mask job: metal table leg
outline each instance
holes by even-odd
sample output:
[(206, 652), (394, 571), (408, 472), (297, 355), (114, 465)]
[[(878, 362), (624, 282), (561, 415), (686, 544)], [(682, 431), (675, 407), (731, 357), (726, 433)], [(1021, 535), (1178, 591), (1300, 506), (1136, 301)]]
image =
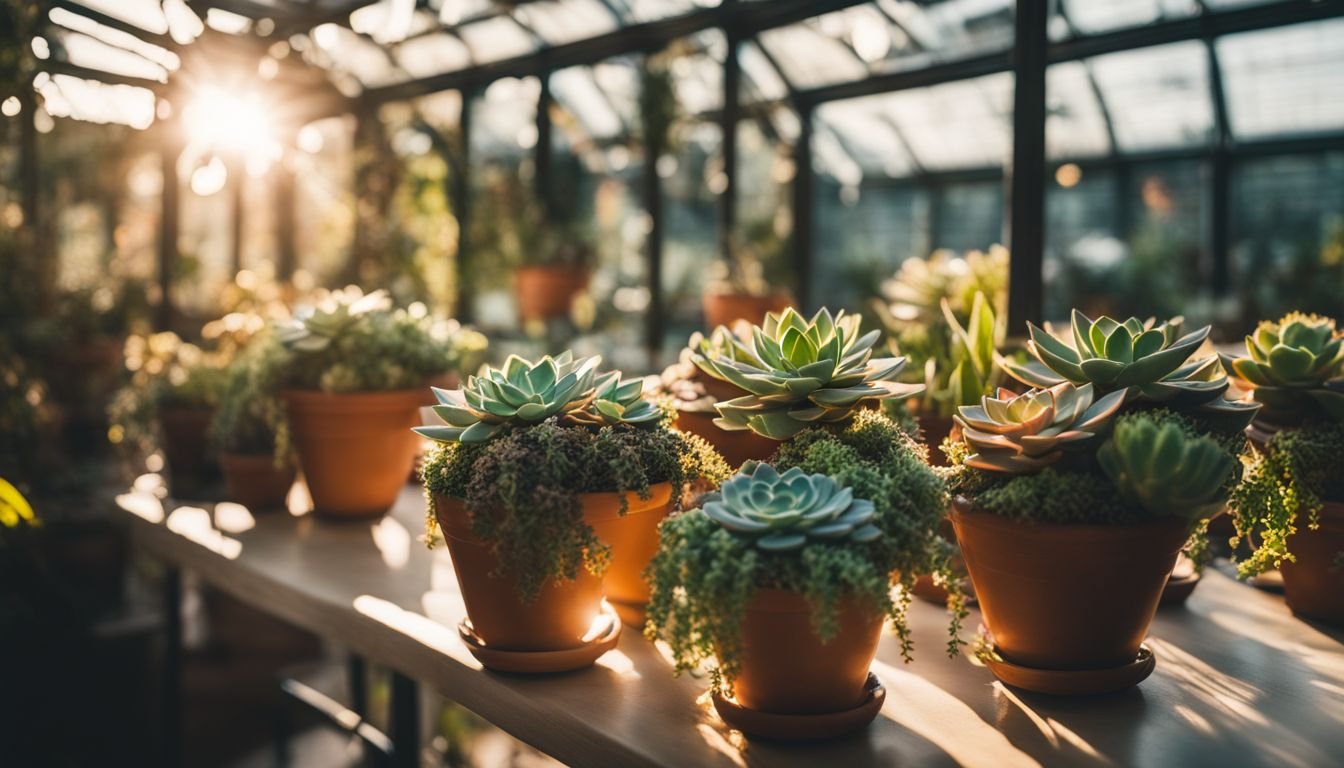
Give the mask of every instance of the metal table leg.
[(182, 591), (180, 569), (170, 566), (164, 570), (162, 587), (163, 591), (165, 626), (162, 679), (161, 704), (162, 739), (161, 754), (162, 765), (166, 768), (176, 768), (182, 765), (184, 724), (182, 678), (182, 613), (181, 609)]
[(390, 727), (394, 751), (394, 764), (400, 768), (418, 768), (420, 748), (420, 706), (418, 684), (414, 680), (394, 671), (391, 682), (391, 698)]

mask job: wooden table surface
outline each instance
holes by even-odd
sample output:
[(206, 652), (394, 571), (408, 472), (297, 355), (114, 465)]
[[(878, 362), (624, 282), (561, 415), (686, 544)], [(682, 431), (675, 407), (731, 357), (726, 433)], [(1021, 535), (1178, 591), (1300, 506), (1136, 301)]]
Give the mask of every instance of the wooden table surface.
[[(459, 640), (455, 627), (465, 613), (446, 549), (427, 550), (420, 542), (425, 504), (417, 487), (407, 485), (392, 515), (373, 523), (330, 523), (308, 515), (279, 512), (253, 514), (236, 504), (181, 505), (165, 500), (152, 475), (116, 501), (133, 518), (136, 541), (148, 552), (197, 573), (213, 586), (432, 687), (528, 743), (573, 766), (825, 766), (960, 765), (1004, 767), (1023, 765), (1240, 765), (1315, 766), (1344, 765), (1344, 635), (1294, 619), (1279, 597), (1242, 584), (1211, 568), (1185, 608), (1161, 610), (1148, 640), (1158, 658), (1156, 673), (1136, 689), (1109, 697), (1060, 699), (1007, 689), (967, 655), (950, 660), (944, 652), (945, 616), (939, 608), (916, 601), (912, 611), (917, 659), (903, 665), (893, 639), (884, 637), (874, 669), (889, 690), (882, 715), (863, 733), (829, 744), (796, 746), (750, 742), (721, 725), (705, 695), (706, 679), (672, 676), (666, 656), (632, 630), (590, 670), (537, 679), (484, 672)], [(973, 611), (967, 625), (972, 634), (980, 617)]]

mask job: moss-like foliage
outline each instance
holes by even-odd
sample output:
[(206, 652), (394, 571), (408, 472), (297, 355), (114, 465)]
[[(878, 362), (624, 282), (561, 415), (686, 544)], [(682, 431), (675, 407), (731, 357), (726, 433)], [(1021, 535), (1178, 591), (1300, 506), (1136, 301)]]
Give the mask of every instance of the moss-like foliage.
[[(949, 573), (947, 546), (935, 533), (946, 510), (946, 497), (940, 480), (921, 458), (920, 448), (900, 427), (875, 410), (864, 410), (845, 426), (811, 428), (782, 443), (772, 463), (781, 471), (794, 467), (831, 476), (852, 490), (855, 498), (872, 500), (876, 513), (872, 522), (884, 533), (872, 542), (810, 542), (800, 550), (770, 553), (755, 547), (751, 538), (730, 532), (697, 509), (663, 522), (661, 547), (647, 571), (652, 588), (646, 636), (669, 642), (678, 672), (692, 669), (710, 658), (715, 658), (714, 687), (728, 693), (741, 664), (740, 630), (745, 608), (759, 587), (798, 591), (811, 604), (813, 625), (820, 638), (827, 641), (838, 632), (838, 608), (847, 596), (885, 615), (893, 623), (908, 661), (912, 648), (906, 619), (909, 591), (918, 573)], [(959, 594), (954, 605), (952, 649), (961, 612)], [(895, 574), (906, 588), (893, 597), (892, 580)]]
[[(1157, 519), (1158, 514), (1126, 500), (1098, 465), (1092, 452), (1076, 455), (1034, 474), (1014, 475), (983, 471), (962, 465), (967, 450), (964, 444), (947, 443), (945, 449), (954, 465), (947, 473), (950, 493), (972, 499), (977, 508), (1012, 519), (1057, 524), (1127, 525)], [(1146, 408), (1121, 416), (1120, 420), (1147, 420), (1158, 426), (1174, 424), (1190, 437), (1201, 436), (1210, 438), (1231, 457), (1239, 456), (1245, 445), (1245, 438), (1235, 431), (1215, 431), (1198, 418), (1160, 408)], [(1223, 488), (1229, 493), (1237, 479), (1235, 471)]]
[(669, 481), (674, 488), (673, 503), (679, 508), (681, 487), (700, 478), (717, 485), (731, 473), (726, 463), (702, 438), (661, 427), (646, 430), (627, 426), (604, 427), (596, 430), (580, 426), (561, 426), (554, 419), (526, 429), (509, 430), (483, 443), (438, 443), (422, 472), (430, 508), (426, 524), (431, 545), (435, 531), (434, 496), (463, 498), (470, 513), (472, 533), (491, 544), (500, 562), (501, 574), (515, 578), (520, 597), (530, 601), (545, 582), (576, 578), (581, 567), (599, 576), (609, 562), (610, 552), (584, 520), (578, 494), (594, 492), (634, 492), (647, 499), (652, 485)]
[(1293, 430), (1284, 430), (1271, 438), (1263, 451), (1248, 458), (1244, 481), (1234, 491), (1230, 503), (1238, 535), (1231, 541), (1234, 547), (1244, 538), (1253, 546), (1253, 553), (1238, 563), (1239, 576), (1247, 577), (1278, 567), (1284, 561), (1294, 560), (1288, 546), (1288, 537), (1300, 529), (1305, 518), (1307, 528), (1316, 528), (1323, 501), (1344, 501), (1344, 478), (1340, 458), (1344, 453), (1344, 423), (1324, 423)]

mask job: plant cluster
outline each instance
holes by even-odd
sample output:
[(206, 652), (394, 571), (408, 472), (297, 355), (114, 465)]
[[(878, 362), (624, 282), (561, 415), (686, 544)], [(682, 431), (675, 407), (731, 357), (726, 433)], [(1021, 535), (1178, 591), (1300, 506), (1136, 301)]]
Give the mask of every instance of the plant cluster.
[(1028, 350), (1036, 359), (1026, 364), (1007, 363), (1008, 373), (1034, 388), (1018, 396), (1004, 390), (976, 406), (962, 406), (954, 420), (962, 427), (964, 444), (953, 453), (956, 468), (949, 474), (953, 492), (968, 497), (980, 509), (1013, 518), (1053, 522), (1129, 523), (1171, 515), (1197, 522), (1217, 513), (1239, 477), (1237, 457), (1246, 445), (1241, 432), (1258, 406), (1224, 399), (1228, 383), (1213, 357), (1190, 360), (1208, 334), (1208, 327), (1182, 336), (1178, 320), (1159, 324), (1131, 318), (1123, 323), (1104, 317), (1093, 322), (1075, 310), (1072, 345), (1033, 325)]
[(1258, 419), (1279, 426), (1295, 426), (1314, 420), (1344, 421), (1344, 335), (1337, 331), (1333, 319), (1293, 312), (1276, 322), (1261, 322), (1254, 334), (1246, 337), (1247, 356), (1219, 355), (1228, 374), (1262, 406)]
[[(935, 251), (928, 259), (908, 258), (895, 275), (882, 284), (882, 300), (873, 302), (873, 309), (886, 331), (890, 343), (912, 363), (905, 380), (925, 382), (927, 392), (919, 404), (920, 410), (951, 417), (958, 405), (973, 404), (980, 395), (992, 393), (1001, 375), (994, 364), (980, 356), (987, 343), (990, 349), (1001, 348), (1004, 342), (1008, 268), (1008, 251), (999, 245), (986, 252), (972, 251), (961, 256), (945, 250)], [(958, 368), (961, 361), (975, 359), (980, 376), (980, 389), (973, 391), (965, 377), (971, 370)], [(977, 302), (982, 307), (979, 316), (975, 316)], [(954, 394), (954, 385), (962, 391)]]
[(278, 327), (275, 338), (290, 353), (284, 363), (283, 387), (341, 393), (395, 390), (421, 387), (426, 381), (450, 371), (471, 369), (481, 361), (487, 344), (483, 336), (449, 321), (436, 322), (420, 304), (408, 309), (394, 309), (384, 290), (365, 294), (354, 286), (327, 294), (316, 306), (300, 309), (292, 320)]
[(130, 373), (130, 381), (116, 393), (108, 407), (109, 427), (108, 437), (113, 444), (122, 445), (134, 452), (149, 452), (154, 447), (157, 418), (164, 408), (213, 409), (218, 405), (227, 375), (226, 370), (232, 358), (233, 349), (208, 350), (183, 340), (171, 331), (128, 337), (125, 347), (125, 367)]
[[(841, 601), (849, 599), (884, 615), (892, 622), (907, 660), (912, 649), (905, 613), (916, 573), (949, 574), (947, 545), (935, 533), (947, 506), (943, 486), (908, 434), (877, 410), (862, 410), (849, 423), (811, 426), (782, 444), (771, 465), (749, 465), (703, 506), (667, 520), (661, 527), (662, 546), (647, 570), (652, 590), (646, 636), (669, 642), (677, 671), (689, 670), (712, 658), (716, 660), (715, 687), (728, 692), (741, 663), (740, 631), (745, 608), (759, 588), (774, 588), (798, 592), (810, 603), (814, 628), (824, 641), (836, 636)], [(957, 647), (956, 632), (962, 612), (960, 593), (953, 596), (952, 650)], [(892, 596), (893, 574), (906, 588)]]
[(692, 338), (692, 359), (707, 375), (739, 387), (744, 395), (715, 404), (720, 416), (714, 423), (726, 430), (750, 430), (774, 440), (786, 440), (811, 425), (848, 421), (859, 408), (885, 400), (906, 398), (923, 390), (917, 385), (900, 384), (893, 380), (905, 365), (905, 358), (873, 358), (871, 349), (881, 333), (875, 330), (860, 336), (861, 317), (840, 312), (834, 316), (826, 309), (819, 310), (809, 322), (791, 308), (765, 316), (764, 326), (752, 326), (750, 339), (740, 339), (723, 330), (707, 341)]
[(211, 435), (216, 445), (224, 452), (248, 455), (262, 455), (274, 453), (277, 445), (285, 446), (278, 458), (283, 460), (288, 451), (288, 433), (284, 407), (278, 395), (287, 352), (267, 334), (263, 334), (241, 352), (229, 367), (211, 427)]
[[(642, 398), (642, 381), (621, 382), (617, 373), (596, 374), (598, 358), (575, 360), (569, 352), (533, 363), (512, 356), (502, 369), (487, 367), (482, 375), (471, 377), (461, 391), (434, 390), (441, 402), (435, 409), (448, 426), (417, 428), (417, 432), (439, 442), (422, 472), (429, 504), (426, 529), (431, 546), (435, 532), (434, 497), (443, 496), (465, 500), (473, 533), (493, 546), (502, 571), (515, 579), (520, 596), (530, 601), (544, 582), (576, 578), (580, 566), (599, 576), (609, 561), (610, 552), (583, 518), (579, 494), (600, 492), (633, 493), (649, 499), (652, 485), (669, 481), (675, 490), (701, 478), (717, 486), (730, 472), (724, 460), (702, 439), (667, 428), (667, 414)], [(680, 505), (680, 493), (673, 493), (673, 505)]]

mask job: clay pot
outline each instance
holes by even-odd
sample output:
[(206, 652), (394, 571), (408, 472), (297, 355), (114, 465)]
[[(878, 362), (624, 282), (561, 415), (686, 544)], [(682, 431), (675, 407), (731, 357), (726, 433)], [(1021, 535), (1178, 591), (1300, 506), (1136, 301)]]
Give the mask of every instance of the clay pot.
[(253, 455), (222, 453), (219, 460), (223, 473), (229, 500), (239, 503), (253, 511), (269, 509), (283, 509), (289, 492), (296, 478), (296, 471), (291, 462), (277, 468), (272, 455)]
[(847, 599), (840, 604), (838, 634), (823, 644), (813, 628), (810, 605), (802, 595), (791, 591), (761, 588), (747, 605), (742, 623), (742, 669), (733, 681), (735, 699), (746, 709), (779, 714), (822, 714), (848, 710), (858, 706), (869, 696), (865, 686), (880, 638), (884, 617)]
[(721, 325), (730, 327), (738, 320), (744, 320), (757, 325), (761, 324), (768, 312), (780, 312), (792, 305), (793, 301), (789, 295), (782, 293), (760, 296), (749, 294), (726, 292), (705, 292), (702, 297), (706, 329), (713, 329)]
[(574, 296), (587, 288), (589, 277), (588, 271), (584, 268), (559, 265), (530, 265), (517, 268), (515, 286), (520, 318), (524, 321), (543, 320), (569, 316)]
[[(507, 651), (528, 652), (556, 651), (581, 647), (600, 612), (603, 593), (602, 579), (581, 567), (575, 579), (558, 582), (549, 579), (541, 586), (534, 600), (526, 603), (519, 597), (514, 578), (493, 576), (500, 563), (490, 544), (471, 533), (470, 518), (463, 500), (436, 495), (434, 502), (436, 516), (447, 545), (473, 631), (486, 646)], [(592, 526), (601, 516), (614, 516), (614, 505), (594, 504), (590, 511), (587, 494), (583, 498), (585, 521)]]
[(642, 573), (656, 553), (660, 541), (658, 527), (670, 512), (672, 492), (671, 483), (660, 483), (650, 487), (651, 495), (647, 501), (632, 493), (627, 495), (629, 506), (625, 515), (619, 514), (619, 496), (615, 494), (584, 494), (585, 517), (592, 516), (591, 524), (598, 538), (611, 548), (611, 561), (602, 578), (604, 595), (626, 625), (642, 629), (645, 622), (645, 611), (650, 595), (650, 588)]
[(412, 469), (422, 439), (410, 430), (419, 424), (419, 408), (425, 398), (421, 389), (381, 392), (336, 394), (301, 390), (284, 391), (283, 395), (290, 421), (291, 435), (317, 514), (334, 518), (353, 519), (380, 517), (394, 504)]
[(163, 450), (170, 478), (176, 490), (196, 490), (214, 476), (216, 469), (209, 447), (208, 433), (214, 412), (210, 409), (168, 406), (160, 409), (159, 418)]
[(1319, 516), (1319, 527), (1314, 530), (1308, 528), (1304, 515), (1299, 515), (1296, 532), (1287, 538), (1287, 548), (1295, 556), (1295, 562), (1284, 561), (1281, 565), (1285, 599), (1290, 609), (1303, 617), (1336, 626), (1344, 626), (1344, 567), (1338, 568), (1332, 567), (1344, 551), (1344, 502), (1325, 502)]
[(778, 449), (779, 443), (749, 430), (724, 430), (713, 423), (718, 414), (714, 412), (682, 410), (677, 412), (673, 427), (701, 437), (711, 444), (725, 459), (732, 468), (740, 467), (742, 463), (750, 459), (765, 460), (771, 457)]
[(1011, 663), (1033, 668), (1062, 670), (1107, 669), (1133, 663), (1157, 609), (1161, 594), (1191, 528), (1186, 521), (1174, 518), (1123, 526), (1073, 524), (1057, 525), (1015, 521), (974, 509), (965, 497), (954, 498), (952, 520), (983, 616), (1001, 656)]

